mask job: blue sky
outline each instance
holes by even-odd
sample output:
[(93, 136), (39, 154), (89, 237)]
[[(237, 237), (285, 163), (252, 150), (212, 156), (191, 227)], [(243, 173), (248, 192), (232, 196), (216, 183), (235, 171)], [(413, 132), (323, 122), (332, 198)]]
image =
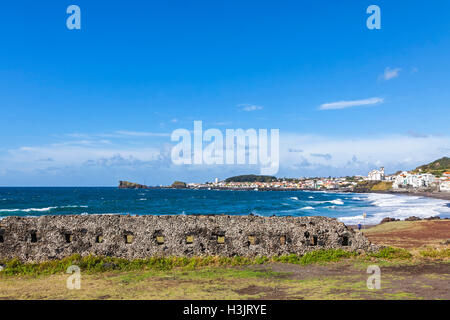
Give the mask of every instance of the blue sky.
[[(295, 176), (365, 174), (374, 167), (384, 165), (388, 172), (412, 168), (419, 164), (450, 154), (449, 104), (450, 98), (450, 3), (446, 1), (326, 1), (80, 1), (16, 1), (2, 4), (0, 12), (0, 109), (0, 186), (64, 185), (115, 185), (120, 178), (153, 184), (169, 183), (175, 179), (200, 182), (242, 173), (255, 173), (252, 167), (175, 166), (170, 162), (171, 132), (178, 128), (193, 129), (193, 120), (202, 120), (204, 128), (263, 128), (280, 130), (280, 176)], [(66, 7), (76, 3), (81, 9), (81, 30), (67, 30), (66, 25)], [(366, 26), (366, 7), (376, 3), (381, 9), (381, 30), (369, 30)]]

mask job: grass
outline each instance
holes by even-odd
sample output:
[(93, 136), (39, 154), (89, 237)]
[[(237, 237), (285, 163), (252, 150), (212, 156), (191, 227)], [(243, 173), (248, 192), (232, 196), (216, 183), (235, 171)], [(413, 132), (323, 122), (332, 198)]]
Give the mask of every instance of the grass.
[[(355, 271), (350, 274), (328, 275), (316, 275), (299, 278), (289, 273), (275, 272), (265, 266), (262, 270), (249, 267), (205, 267), (198, 270), (192, 270), (174, 269), (169, 271), (155, 270), (123, 271), (115, 271), (91, 274), (82, 273), (80, 290), (68, 290), (66, 286), (68, 274), (56, 274), (38, 277), (22, 276), (3, 278), (0, 282), (0, 298), (15, 299), (195, 299), (337, 299), (383, 299), (387, 298), (391, 299), (396, 295), (400, 298), (413, 298), (406, 296), (402, 297), (404, 291), (400, 288), (393, 288), (387, 287), (391, 279), (389, 275), (383, 275), (382, 290), (369, 290), (366, 284), (367, 272)], [(428, 285), (434, 280), (426, 278), (421, 285)]]
[(368, 256), (370, 257), (383, 259), (390, 260), (397, 260), (395, 259), (406, 260), (411, 259), (413, 256), (410, 252), (405, 249), (401, 248), (385, 247), (378, 251), (379, 252), (369, 254)]
[(419, 230), (423, 227), (421, 225), (422, 221), (395, 221), (393, 222), (385, 223), (377, 225), (371, 228), (364, 230), (364, 234), (370, 234), (383, 233), (394, 232), (404, 230)]
[(372, 186), (371, 190), (374, 191), (387, 191), (392, 189), (393, 182), (386, 181), (382, 181), (377, 184), (373, 186)]
[[(254, 265), (259, 265), (273, 262), (297, 264), (301, 265), (318, 264), (325, 264), (331, 262), (337, 262), (346, 259), (355, 258), (363, 261), (374, 258), (384, 260), (407, 260), (412, 258), (411, 253), (404, 249), (388, 247), (382, 249), (376, 253), (365, 254), (360, 255), (355, 252), (346, 251), (341, 249), (323, 249), (309, 252), (303, 255), (291, 255), (268, 257), (256, 257), (252, 258), (244, 257), (220, 257), (216, 256), (200, 257), (153, 257), (145, 259), (141, 259), (129, 260), (121, 258), (87, 255), (89, 256), (81, 256), (76, 254), (61, 260), (55, 260), (39, 263), (24, 263), (17, 259), (5, 261), (0, 261), (0, 265), (4, 265), (4, 269), (0, 272), (0, 276), (5, 276), (28, 275), (32, 276), (49, 275), (61, 273), (65, 273), (68, 267), (72, 265), (77, 265), (83, 273), (89, 274), (113, 271), (123, 271), (121, 272), (141, 270), (168, 271), (176, 269), (187, 270), (197, 270), (206, 267), (230, 267)], [(435, 253), (431, 251), (423, 253), (423, 257), (430, 256)], [(448, 258), (448, 251), (442, 251), (439, 255), (446, 254)]]
[[(417, 282), (417, 290), (422, 290), (424, 295), (433, 293), (435, 285), (448, 279), (448, 275), (438, 275), (439, 278), (408, 276), (382, 273), (382, 290), (369, 290), (366, 285), (367, 275), (366, 264), (406, 266), (411, 263), (418, 263), (425, 258), (447, 256), (449, 251), (430, 249), (425, 250), (421, 260), (404, 249), (386, 247), (376, 253), (359, 254), (342, 250), (318, 250), (307, 253), (302, 256), (290, 255), (270, 258), (266, 257), (247, 258), (241, 257), (157, 257), (146, 259), (130, 260), (106, 257), (76, 255), (60, 260), (41, 263), (23, 263), (17, 260), (3, 261), (5, 268), (0, 274), (0, 298), (11, 299), (412, 299), (417, 298), (411, 288), (399, 286), (413, 281)], [(81, 290), (68, 290), (66, 285), (69, 275), (64, 272), (73, 263), (81, 268)], [(334, 263), (331, 267), (324, 266), (325, 273), (318, 273), (314, 264), (327, 264)], [(279, 263), (297, 264), (302, 267), (283, 266)], [(343, 268), (346, 272), (335, 274), (335, 268)]]
[(243, 257), (234, 257), (230, 258), (226, 257), (153, 257), (145, 259), (139, 259), (129, 260), (121, 258), (98, 256), (89, 255), (83, 256), (76, 254), (60, 260), (55, 260), (39, 263), (24, 263), (17, 259), (0, 262), (4, 266), (4, 270), (0, 272), (0, 274), (9, 275), (45, 275), (61, 273), (65, 272), (70, 265), (77, 265), (84, 273), (93, 273), (111, 271), (158, 270), (165, 271), (171, 270), (175, 268), (182, 268), (188, 270), (208, 266), (239, 266), (251, 264), (259, 264), (264, 263), (265, 259), (259, 258), (254, 259)]
[(194, 270), (202, 267), (239, 266), (264, 264), (270, 262), (280, 262), (307, 265), (305, 264), (332, 262), (358, 255), (356, 253), (345, 251), (341, 249), (330, 249), (313, 251), (301, 256), (295, 254), (276, 257), (257, 257), (253, 258), (243, 257), (220, 257), (216, 256), (202, 257), (153, 257), (145, 259), (140, 259), (130, 260), (119, 258), (89, 255), (84, 257), (76, 254), (61, 260), (56, 260), (39, 263), (24, 263), (17, 259), (0, 262), (4, 266), (4, 270), (0, 272), (3, 275), (34, 275), (32, 276), (55, 274), (65, 272), (70, 265), (77, 265), (84, 273), (91, 273), (111, 271), (156, 270), (166, 271), (178, 268), (186, 270)]
[(419, 254), (423, 257), (425, 258), (440, 259), (450, 258), (450, 248), (439, 249), (433, 248), (426, 248), (425, 250), (419, 251)]
[(297, 264), (306, 265), (316, 263), (336, 262), (343, 259), (352, 257), (357, 256), (357, 253), (353, 252), (346, 251), (341, 249), (331, 249), (329, 250), (320, 250), (309, 252), (301, 256), (295, 255), (291, 255), (276, 257), (272, 258), (272, 261), (277, 262)]

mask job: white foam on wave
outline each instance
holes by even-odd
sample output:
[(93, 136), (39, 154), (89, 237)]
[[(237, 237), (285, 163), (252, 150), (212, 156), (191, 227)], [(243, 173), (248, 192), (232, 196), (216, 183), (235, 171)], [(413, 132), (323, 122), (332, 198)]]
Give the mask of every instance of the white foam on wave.
[(55, 209), (58, 207), (49, 207), (45, 208), (35, 208), (17, 209), (0, 209), (0, 212), (44, 212), (49, 211), (53, 209)]
[(293, 196), (295, 197), (291, 197), (288, 199), (295, 200), (299, 200), (298, 197)]
[(88, 208), (88, 206), (86, 205), (68, 205), (66, 206), (61, 206), (56, 208)]
[(89, 206), (77, 205), (69, 205), (65, 206), (55, 206), (43, 208), (27, 208), (21, 209), (23, 208), (7, 209), (0, 209), (0, 212), (27, 212), (25, 213), (34, 212), (47, 212), (55, 209), (62, 208), (86, 208)]
[[(450, 215), (450, 209), (447, 205), (448, 201), (437, 199), (415, 196), (384, 194), (367, 194), (367, 199), (372, 206), (373, 207), (361, 208), (361, 209), (367, 212), (366, 224), (378, 224), (383, 218), (388, 217), (404, 220), (406, 218), (413, 216), (421, 218), (426, 218), (434, 216)], [(359, 215), (344, 217), (339, 217), (338, 220), (348, 224), (356, 224), (364, 221), (363, 214), (357, 214)]]
[(335, 205), (344, 205), (344, 203), (342, 199), (335, 199), (333, 200), (321, 201), (317, 201), (317, 203), (331, 203)]
[(316, 208), (309, 206), (307, 206), (300, 209), (304, 210), (313, 210)]

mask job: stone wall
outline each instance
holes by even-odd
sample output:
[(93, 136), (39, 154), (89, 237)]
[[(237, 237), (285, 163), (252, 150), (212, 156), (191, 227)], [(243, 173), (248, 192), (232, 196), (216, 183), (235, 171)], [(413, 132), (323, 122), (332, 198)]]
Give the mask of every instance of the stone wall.
[(309, 251), (325, 248), (339, 248), (355, 251), (367, 251), (373, 248), (369, 241), (360, 233), (355, 231), (334, 219), (322, 217), (268, 217), (215, 215), (217, 216), (153, 216), (95, 215), (80, 215), (76, 216), (42, 216), (37, 218), (7, 217), (0, 221), (0, 259), (18, 258), (23, 261), (42, 261), (62, 258), (77, 253), (84, 255), (90, 254), (120, 257), (129, 259), (156, 256), (200, 256), (209, 255), (232, 256), (267, 256), (291, 254), (303, 254)]

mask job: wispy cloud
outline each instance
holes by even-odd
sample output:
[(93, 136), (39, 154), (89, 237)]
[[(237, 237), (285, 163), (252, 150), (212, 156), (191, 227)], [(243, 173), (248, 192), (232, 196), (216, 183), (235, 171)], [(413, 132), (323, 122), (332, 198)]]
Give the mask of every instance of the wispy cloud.
[(407, 133), (409, 136), (417, 138), (427, 138), (428, 136), (428, 135), (417, 132), (413, 130), (409, 130)]
[(337, 102), (325, 103), (319, 106), (319, 110), (335, 110), (348, 108), (353, 107), (372, 105), (379, 104), (384, 102), (384, 98), (377, 97), (373, 97), (373, 98), (364, 99), (360, 100), (340, 101)]
[[(280, 172), (287, 172), (292, 176), (294, 171), (302, 175), (326, 175), (366, 174), (370, 169), (377, 166), (385, 166), (389, 173), (402, 169), (412, 169), (421, 164), (427, 163), (445, 155), (445, 149), (450, 147), (450, 136), (438, 136), (430, 135), (419, 138), (408, 135), (386, 135), (374, 137), (341, 137), (306, 135), (292, 133), (280, 134)], [(305, 150), (301, 157), (297, 154), (291, 152), (291, 149), (300, 149)]]
[(384, 72), (381, 76), (382, 79), (386, 80), (390, 80), (398, 77), (400, 72), (403, 69), (399, 68), (396, 68), (392, 69), (389, 67), (387, 67)]
[(329, 154), (312, 153), (313, 154), (309, 154), (313, 157), (317, 157), (322, 158), (326, 160), (331, 160), (332, 158), (333, 157)]
[(263, 107), (258, 105), (250, 104), (239, 104), (238, 107), (243, 111), (249, 112), (263, 109)]

